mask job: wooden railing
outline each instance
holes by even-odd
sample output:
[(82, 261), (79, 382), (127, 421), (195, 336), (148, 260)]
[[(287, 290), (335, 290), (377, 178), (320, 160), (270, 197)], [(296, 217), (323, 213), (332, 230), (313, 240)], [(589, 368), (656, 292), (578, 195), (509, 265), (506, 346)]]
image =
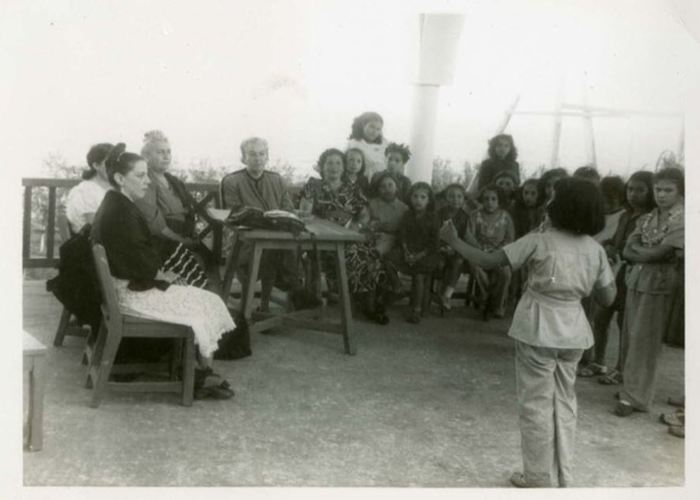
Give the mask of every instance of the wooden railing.
[[(54, 267), (58, 262), (58, 247), (68, 237), (62, 229), (61, 219), (65, 217), (63, 206), (68, 191), (81, 181), (75, 179), (23, 178), (24, 198), (22, 252), (23, 269)], [(222, 240), (221, 227), (211, 222), (206, 215), (206, 207), (211, 204), (215, 208), (221, 208), (221, 201), (218, 183), (186, 183), (187, 188), (197, 200), (197, 219), (198, 237), (211, 239), (211, 247), (214, 255), (221, 256)]]

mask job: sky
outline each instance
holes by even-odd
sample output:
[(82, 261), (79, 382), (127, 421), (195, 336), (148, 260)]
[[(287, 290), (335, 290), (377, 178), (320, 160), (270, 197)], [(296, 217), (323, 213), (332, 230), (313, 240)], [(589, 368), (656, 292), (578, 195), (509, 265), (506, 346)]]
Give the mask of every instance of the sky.
[[(679, 22), (677, 1), (612, 1), (367, 1), (258, 0), (179, 2), (3, 0), (0, 4), (0, 62), (9, 65), (2, 82), (4, 95), (13, 96), (5, 104), (4, 157), (26, 176), (42, 174), (42, 161), (54, 153), (80, 166), (91, 143), (125, 141), (130, 149), (139, 151), (144, 131), (159, 127), (170, 137), (175, 163), (183, 167), (203, 160), (217, 166), (239, 166), (238, 144), (244, 138), (255, 134), (269, 139), (271, 160), (288, 161), (302, 172), (308, 172), (323, 148), (344, 147), (353, 117), (366, 110), (377, 110), (384, 118), (387, 139), (409, 143), (418, 41), (418, 17), (420, 12), (453, 12), (465, 15), (452, 82), (440, 88), (434, 153), (460, 166), (464, 161), (479, 162), (511, 102), (520, 95), (518, 111), (553, 111), (561, 83), (565, 103), (583, 104), (585, 85), (590, 105), (640, 110), (684, 112), (688, 93), (700, 83), (700, 46)], [(641, 167), (652, 168), (663, 149), (677, 150), (682, 129), (677, 117), (594, 118), (596, 152), (600, 171), (624, 174)], [(527, 170), (549, 162), (553, 137), (553, 117), (514, 115), (506, 131), (514, 136), (521, 163)], [(572, 169), (587, 162), (586, 135), (582, 120), (571, 116), (563, 121), (559, 163)]]

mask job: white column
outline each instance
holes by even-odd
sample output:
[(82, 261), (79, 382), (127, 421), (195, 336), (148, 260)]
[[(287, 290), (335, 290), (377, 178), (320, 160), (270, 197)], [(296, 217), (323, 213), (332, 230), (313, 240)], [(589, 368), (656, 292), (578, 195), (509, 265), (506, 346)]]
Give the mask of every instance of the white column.
[(419, 52), (417, 74), (412, 108), (411, 147), (413, 156), (407, 167), (406, 174), (414, 181), (423, 181), (430, 182), (432, 178), (432, 164), (434, 156), (434, 140), (436, 124), (439, 87), (452, 82), (458, 43), (462, 28), (464, 15), (459, 14), (421, 14), (419, 20)]
[(440, 85), (416, 84), (414, 92), (413, 113), (410, 144), (412, 152), (412, 158), (407, 167), (407, 175), (413, 182), (422, 181), (430, 183), (432, 178), (434, 151), (434, 140), (437, 116), (437, 108)]

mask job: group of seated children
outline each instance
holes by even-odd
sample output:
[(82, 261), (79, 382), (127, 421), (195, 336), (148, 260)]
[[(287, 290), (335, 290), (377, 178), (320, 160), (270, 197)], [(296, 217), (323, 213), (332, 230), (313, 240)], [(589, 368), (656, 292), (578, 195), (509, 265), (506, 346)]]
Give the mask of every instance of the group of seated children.
[[(364, 113), (355, 119), (345, 154), (335, 148), (324, 151), (316, 165), (322, 179), (311, 178), (302, 190), (299, 206), (319, 217), (350, 226), (370, 234), (368, 245), (353, 245), (348, 248), (347, 264), (351, 291), (362, 291), (361, 305), (367, 316), (384, 325), (388, 320), (384, 309), (391, 297), (410, 294), (409, 322), (418, 323), (432, 302), (436, 302), (442, 312), (451, 309), (451, 299), (461, 275), (467, 272), (473, 279), (469, 291), (472, 302), (482, 309), (484, 318), (505, 317), (508, 299), (518, 296), (524, 276), (518, 272), (512, 286), (511, 269), (507, 266), (487, 271), (468, 262), (438, 238), (439, 229), (445, 221), (451, 220), (457, 229), (459, 237), (476, 245), (484, 251), (493, 252), (538, 227), (544, 218), (544, 201), (551, 197), (553, 182), (562, 175), (549, 176), (541, 181), (529, 178), (521, 187), (517, 152), (511, 136), (503, 134), (489, 140), (489, 159), (483, 163), (473, 186), (482, 186), (469, 193), (463, 184), (453, 183), (436, 193), (426, 182), (412, 183), (403, 171), (412, 154), (407, 145), (388, 142), (382, 135), (383, 121), (377, 113)], [(400, 274), (411, 276), (411, 291), (404, 290)], [(437, 277), (442, 288), (433, 294), (433, 283)], [(325, 266), (327, 274), (334, 275), (333, 265)], [(373, 283), (368, 291), (362, 284)], [(369, 262), (360, 262), (360, 253)]]

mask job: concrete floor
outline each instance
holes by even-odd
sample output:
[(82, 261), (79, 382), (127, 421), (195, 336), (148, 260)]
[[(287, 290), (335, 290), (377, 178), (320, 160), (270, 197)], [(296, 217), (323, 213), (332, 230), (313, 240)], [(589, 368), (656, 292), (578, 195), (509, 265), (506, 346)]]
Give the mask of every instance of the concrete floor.
[[(472, 311), (461, 309), (444, 318), (428, 317), (418, 326), (403, 321), (404, 307), (398, 306), (389, 312), (392, 322), (386, 328), (358, 321), (356, 357), (343, 354), (340, 336), (301, 330), (279, 330), (253, 336), (253, 357), (238, 361), (217, 363), (216, 369), (231, 381), (237, 396), (230, 401), (196, 401), (191, 409), (180, 406), (175, 395), (109, 395), (98, 409), (88, 408), (90, 391), (82, 387), (82, 340), (68, 337), (63, 348), (49, 348), (44, 451), (24, 454), (24, 484), (62, 486), (306, 486), (507, 487), (509, 474), (521, 466), (515, 396), (512, 343), (506, 336), (508, 321), (480, 322)], [(657, 419), (659, 412), (672, 410), (662, 401), (683, 391), (683, 350), (664, 348), (655, 411), (622, 419), (611, 414), (616, 387), (605, 387), (590, 379), (578, 380), (579, 412), (575, 486), (678, 486), (684, 484), (684, 441), (669, 435)], [(43, 282), (24, 282), (24, 328), (50, 346), (60, 311), (58, 303), (43, 291)]]

